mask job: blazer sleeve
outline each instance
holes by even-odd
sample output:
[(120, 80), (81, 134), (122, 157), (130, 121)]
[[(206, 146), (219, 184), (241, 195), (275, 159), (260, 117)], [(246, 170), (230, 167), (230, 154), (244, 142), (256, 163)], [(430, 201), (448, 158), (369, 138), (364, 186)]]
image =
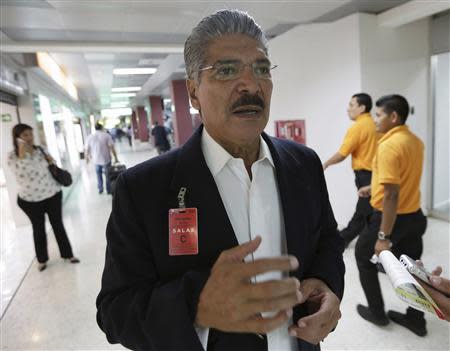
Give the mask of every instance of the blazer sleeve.
[(160, 280), (154, 262), (149, 237), (153, 233), (148, 233), (143, 229), (142, 218), (138, 218), (137, 211), (127, 184), (126, 174), (121, 174), (117, 180), (112, 212), (108, 222), (106, 233), (107, 245), (101, 290), (97, 298), (97, 321), (110, 343), (119, 343), (128, 348), (135, 350), (203, 350), (196, 332), (194, 324), (199, 295), (209, 275), (209, 271), (188, 271), (183, 275), (174, 280), (164, 282)]
[(305, 273), (305, 278), (309, 278), (314, 277), (319, 279), (326, 283), (338, 298), (342, 300), (344, 289), (344, 283), (345, 265), (343, 260), (344, 242), (337, 230), (337, 226), (329, 199), (326, 183), (321, 161), (316, 154), (313, 167), (317, 174), (318, 184), (321, 196), (321, 209), (322, 207), (320, 222), (321, 222), (317, 249), (313, 260), (309, 270)]

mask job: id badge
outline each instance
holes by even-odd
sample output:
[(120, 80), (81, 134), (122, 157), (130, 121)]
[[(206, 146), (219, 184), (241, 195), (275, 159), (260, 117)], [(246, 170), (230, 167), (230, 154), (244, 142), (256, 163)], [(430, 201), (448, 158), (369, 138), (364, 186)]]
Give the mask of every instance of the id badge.
[(188, 255), (194, 255), (198, 254), (198, 231), (197, 208), (178, 208), (169, 210), (169, 256)]

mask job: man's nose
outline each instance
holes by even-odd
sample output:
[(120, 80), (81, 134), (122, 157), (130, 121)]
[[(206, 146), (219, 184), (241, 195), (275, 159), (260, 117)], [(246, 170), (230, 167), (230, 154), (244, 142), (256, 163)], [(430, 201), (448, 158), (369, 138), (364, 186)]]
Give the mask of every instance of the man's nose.
[(259, 92), (260, 88), (258, 80), (255, 76), (252, 68), (250, 65), (246, 65), (242, 70), (240, 75), (238, 79), (238, 88), (239, 92), (247, 92), (254, 93)]

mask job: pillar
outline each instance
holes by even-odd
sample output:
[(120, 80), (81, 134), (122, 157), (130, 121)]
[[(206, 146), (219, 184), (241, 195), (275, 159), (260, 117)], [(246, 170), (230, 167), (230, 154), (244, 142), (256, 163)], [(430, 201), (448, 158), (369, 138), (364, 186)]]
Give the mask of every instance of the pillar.
[(176, 146), (180, 146), (185, 143), (188, 138), (192, 135), (193, 131), (192, 116), (191, 118), (190, 110), (189, 99), (185, 80), (173, 80), (171, 84), (172, 102), (175, 108), (175, 111), (172, 118), (173, 122), (175, 142)]
[(132, 111), (131, 122), (132, 129), (133, 131), (133, 135), (134, 139), (138, 139), (138, 128), (137, 115), (135, 110)]
[(150, 108), (150, 112), (151, 116), (150, 117), (152, 126), (156, 121), (161, 126), (165, 125), (164, 124), (163, 113), (163, 101), (161, 97), (162, 96), (149, 96)]
[(141, 142), (145, 142), (149, 141), (148, 121), (146, 112), (144, 106), (138, 106), (137, 108), (137, 112), (138, 132), (138, 138), (139, 138)]

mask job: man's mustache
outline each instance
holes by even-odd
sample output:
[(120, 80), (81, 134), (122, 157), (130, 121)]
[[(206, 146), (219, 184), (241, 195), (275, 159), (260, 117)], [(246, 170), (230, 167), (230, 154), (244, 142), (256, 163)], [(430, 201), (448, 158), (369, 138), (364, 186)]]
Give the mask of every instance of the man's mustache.
[(234, 103), (231, 108), (232, 111), (242, 106), (252, 105), (256, 106), (260, 106), (263, 110), (265, 108), (265, 104), (263, 100), (257, 95), (243, 95), (235, 102)]

